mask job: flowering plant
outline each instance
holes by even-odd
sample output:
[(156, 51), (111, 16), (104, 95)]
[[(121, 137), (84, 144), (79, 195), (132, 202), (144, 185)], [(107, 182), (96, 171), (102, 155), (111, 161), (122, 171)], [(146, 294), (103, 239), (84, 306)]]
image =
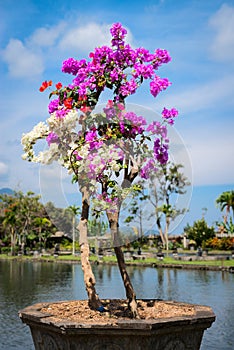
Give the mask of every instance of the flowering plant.
[[(138, 317), (135, 293), (125, 267), (124, 257), (120, 246), (119, 227), (119, 217), (122, 203), (129, 194), (141, 190), (134, 180), (141, 178), (147, 180), (152, 172), (157, 171), (158, 164), (165, 164), (168, 160), (168, 153), (169, 141), (167, 135), (167, 124), (174, 125), (174, 118), (179, 114), (175, 108), (170, 109), (164, 108), (161, 115), (162, 120), (148, 124), (145, 118), (127, 110), (125, 103), (126, 98), (135, 93), (145, 80), (150, 80), (150, 93), (154, 98), (171, 84), (167, 78), (160, 78), (156, 73), (161, 65), (169, 62), (171, 58), (166, 50), (158, 49), (153, 53), (143, 48), (134, 49), (129, 45), (125, 43), (126, 29), (119, 23), (114, 23), (110, 30), (112, 37), (111, 46), (104, 46), (96, 48), (89, 56), (89, 60), (78, 60), (70, 58), (63, 62), (62, 71), (74, 76), (71, 84), (64, 86), (60, 83), (56, 84), (54, 89), (50, 94), (50, 98), (54, 96), (48, 107), (50, 116), (45, 123), (41, 122), (28, 133), (22, 136), (22, 143), (24, 150), (23, 159), (46, 164), (56, 161), (68, 170), (78, 184), (82, 195), (82, 210), (81, 217), (78, 227), (80, 235), (81, 260), (90, 307), (101, 310), (102, 305), (95, 288), (95, 280), (89, 261), (89, 247), (87, 237), (87, 224), (91, 202), (95, 202), (95, 211), (99, 213), (105, 211), (108, 219), (120, 271), (126, 290), (126, 294), (133, 317)], [(106, 89), (112, 90), (113, 97), (109, 100), (101, 112), (95, 112), (95, 108), (101, 95)], [(33, 147), (39, 139), (47, 139), (48, 149), (36, 154)], [(44, 81), (40, 88), (40, 92), (54, 85), (52, 81)]]

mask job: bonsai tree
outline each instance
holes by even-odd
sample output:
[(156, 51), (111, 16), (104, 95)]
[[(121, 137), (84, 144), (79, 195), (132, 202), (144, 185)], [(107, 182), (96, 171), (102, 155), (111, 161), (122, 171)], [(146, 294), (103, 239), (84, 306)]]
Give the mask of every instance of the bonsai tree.
[[(126, 291), (129, 308), (133, 317), (138, 317), (136, 296), (127, 271), (121, 246), (119, 227), (119, 221), (121, 208), (125, 199), (140, 189), (135, 182), (137, 178), (148, 179), (151, 173), (157, 171), (157, 165), (167, 163), (168, 157), (169, 141), (167, 137), (167, 124), (172, 125), (178, 113), (175, 108), (170, 109), (164, 108), (161, 115), (161, 120), (147, 124), (146, 118), (126, 109), (126, 98), (135, 93), (145, 80), (150, 80), (150, 93), (154, 98), (171, 84), (168, 79), (159, 77), (157, 71), (162, 64), (168, 63), (171, 59), (167, 51), (162, 49), (156, 49), (154, 54), (143, 48), (134, 48), (125, 43), (126, 29), (119, 23), (114, 23), (110, 30), (112, 37), (111, 46), (96, 47), (89, 55), (89, 60), (84, 59), (78, 60), (70, 58), (63, 62), (62, 72), (73, 75), (72, 83), (64, 87), (59, 81), (52, 90), (53, 81), (44, 81), (40, 88), (41, 92), (51, 86), (49, 109), (50, 115), (46, 122), (40, 122), (29, 133), (22, 135), (22, 143), (25, 153), (22, 158), (30, 161), (49, 164), (56, 160), (73, 175), (73, 181), (78, 183), (82, 195), (81, 216), (78, 227), (82, 269), (90, 307), (101, 311), (103, 307), (95, 288), (95, 280), (89, 260), (89, 246), (87, 237), (89, 213), (91, 209), (96, 217), (102, 213), (106, 213), (112, 236), (112, 240), (120, 271)], [(96, 107), (101, 95), (108, 89), (112, 92), (112, 98), (108, 100), (101, 112), (97, 112)], [(41, 139), (46, 139), (49, 148), (36, 154), (33, 147)]]

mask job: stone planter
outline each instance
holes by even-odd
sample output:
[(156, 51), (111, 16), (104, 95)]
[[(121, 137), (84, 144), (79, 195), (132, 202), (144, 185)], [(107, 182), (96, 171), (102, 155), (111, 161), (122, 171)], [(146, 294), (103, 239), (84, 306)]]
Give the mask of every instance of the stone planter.
[(30, 306), (20, 311), (19, 315), (23, 323), (27, 324), (30, 328), (36, 350), (119, 350), (141, 350), (155, 349), (166, 350), (199, 350), (204, 331), (211, 326), (215, 319), (212, 309), (206, 306), (167, 302), (171, 304), (174, 303), (177, 308), (181, 305), (187, 305), (193, 307), (195, 311), (193, 315), (176, 316), (164, 318), (144, 319), (137, 320), (126, 318), (116, 319), (114, 323), (108, 322), (79, 322), (53, 317), (50, 313), (41, 312), (41, 309), (49, 305), (49, 303), (41, 303)]

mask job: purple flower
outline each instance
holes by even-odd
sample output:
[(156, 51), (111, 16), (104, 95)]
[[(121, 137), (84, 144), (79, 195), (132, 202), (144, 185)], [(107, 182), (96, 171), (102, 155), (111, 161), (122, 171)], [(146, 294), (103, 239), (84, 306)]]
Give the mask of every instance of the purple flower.
[(59, 106), (59, 99), (53, 99), (55, 100), (51, 100), (48, 106), (48, 110), (50, 114), (51, 114), (57, 110)]
[(122, 71), (122, 70), (117, 67), (113, 69), (110, 73), (111, 81), (113, 82), (121, 80), (125, 75)]
[(46, 140), (49, 146), (52, 144), (50, 143), (58, 143), (59, 139), (57, 134), (53, 132), (50, 132), (46, 138)]
[(120, 131), (123, 135), (125, 131), (125, 123), (124, 122), (120, 122), (119, 125)]
[(122, 23), (114, 23), (111, 28), (110, 31), (111, 34), (113, 38), (112, 41), (112, 45), (117, 47), (121, 45), (124, 46), (124, 39), (127, 33), (127, 30), (120, 24)]
[(174, 118), (178, 116), (178, 110), (177, 110), (174, 108), (170, 109), (172, 110), (166, 109), (165, 106), (162, 112), (162, 117), (167, 120), (168, 123), (172, 125), (174, 124)]
[(76, 160), (80, 161), (81, 160), (83, 159), (76, 150), (74, 153), (74, 154), (76, 158)]
[(79, 84), (84, 82), (85, 80), (86, 79), (87, 79), (88, 74), (86, 70), (87, 69), (81, 68), (78, 73), (77, 75), (73, 80), (73, 87), (78, 86), (79, 86)]
[(136, 91), (138, 86), (135, 80), (135, 79), (132, 78), (130, 81), (128, 81), (121, 86), (119, 91), (122, 96), (126, 96), (134, 94)]
[(85, 59), (83, 59), (79, 61), (73, 58), (69, 58), (63, 62), (62, 68), (62, 72), (71, 74), (76, 75), (77, 75), (80, 69), (86, 67), (87, 65), (87, 63)]
[(109, 120), (116, 116), (116, 111), (114, 107), (107, 107), (102, 110), (105, 112), (107, 120), (108, 119)]
[(132, 123), (132, 124), (140, 126), (146, 125), (147, 123), (144, 117), (140, 116), (138, 116), (133, 112), (126, 112), (124, 116), (124, 118)]
[(58, 109), (56, 112), (56, 116), (58, 119), (62, 119), (63, 118), (68, 114), (69, 110), (67, 109)]
[(150, 90), (151, 94), (155, 97), (163, 90), (164, 90), (169, 86), (171, 85), (167, 78), (160, 78), (159, 76), (155, 76), (153, 81), (150, 82)]
[(160, 122), (156, 121), (155, 121), (148, 125), (148, 126), (146, 130), (147, 131), (152, 133), (153, 134), (161, 135), (163, 139), (167, 137), (167, 130), (166, 126), (162, 125)]
[(137, 48), (136, 51), (137, 57), (141, 63), (142, 61), (145, 62), (150, 62), (152, 58), (152, 56), (149, 52), (149, 51), (143, 48)]
[(85, 83), (80, 83), (79, 85), (78, 92), (80, 97), (85, 97), (87, 93), (87, 84)]
[(153, 76), (154, 70), (153, 72), (153, 67), (149, 64), (147, 65), (139, 63), (136, 63), (134, 66), (134, 70), (133, 74), (132, 74), (134, 78), (141, 76), (145, 79), (151, 78)]
[(155, 167), (155, 163), (153, 159), (151, 159), (146, 163), (145, 167), (144, 165), (140, 171), (140, 176), (145, 179), (148, 179), (152, 173), (152, 172), (156, 172), (157, 170), (156, 165)]
[[(98, 140), (97, 137), (97, 133), (96, 129), (92, 129), (85, 135), (85, 139), (89, 144), (90, 150), (93, 150), (98, 148), (102, 146), (103, 145), (103, 141), (102, 140)], [(92, 154), (90, 154), (89, 157), (92, 157)]]
[(153, 59), (152, 64), (154, 69), (158, 69), (160, 65), (167, 63), (171, 61), (171, 58), (167, 50), (160, 49), (156, 49), (158, 50), (155, 50), (155, 54), (153, 55)]
[[(168, 160), (168, 145), (166, 144), (162, 144), (159, 138), (157, 138), (154, 142), (154, 155), (157, 160), (162, 164), (166, 164)], [(168, 141), (167, 139), (166, 141)]]
[(94, 129), (88, 132), (87, 133), (85, 137), (85, 139), (87, 142), (91, 142), (97, 138), (97, 136), (96, 129)]

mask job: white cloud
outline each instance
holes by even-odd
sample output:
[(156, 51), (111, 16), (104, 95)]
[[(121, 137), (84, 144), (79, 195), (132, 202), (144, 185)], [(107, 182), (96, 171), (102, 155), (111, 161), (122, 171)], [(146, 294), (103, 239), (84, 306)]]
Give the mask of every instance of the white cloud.
[(8, 65), (9, 72), (12, 77), (19, 78), (32, 78), (39, 75), (43, 73), (44, 67), (42, 57), (29, 49), (19, 40), (15, 39), (11, 39), (8, 44), (4, 51), (2, 56), (4, 60)]
[(2, 175), (6, 175), (8, 171), (8, 167), (5, 163), (0, 161), (0, 177)]
[[(51, 50), (52, 48), (58, 58), (62, 51), (69, 51), (71, 55), (74, 51), (79, 53), (79, 51), (85, 52), (93, 50), (96, 47), (102, 45), (110, 45), (111, 36), (110, 33), (111, 24), (104, 24), (100, 25), (94, 22), (83, 25), (72, 27), (63, 21), (52, 27), (48, 28), (44, 27), (38, 28), (27, 38), (23, 41), (13, 38), (9, 42), (5, 49), (2, 52), (2, 58), (7, 64), (10, 75), (15, 78), (27, 78), (32, 79), (37, 76), (41, 75), (44, 71), (46, 64), (50, 65), (56, 56), (51, 54)], [(126, 41), (130, 43), (132, 39), (132, 35), (128, 29)]]
[[(61, 40), (59, 46), (63, 50), (70, 50), (89, 51), (93, 50), (95, 47), (103, 45), (110, 45), (111, 36), (110, 31), (111, 24), (106, 24), (100, 25), (96, 23), (88, 23), (88, 24), (73, 28), (68, 31)], [(129, 30), (127, 29), (128, 33), (126, 39), (126, 41), (130, 43), (132, 39), (132, 36)]]
[(47, 28), (39, 28), (35, 30), (35, 31), (29, 39), (28, 41), (30, 45), (36, 45), (41, 47), (45, 47), (52, 46), (54, 45), (56, 41), (62, 33), (66, 26), (66, 22), (60, 22), (59, 24), (53, 27)]
[(109, 31), (110, 25), (99, 25), (95, 23), (88, 23), (87, 25), (80, 27), (76, 27), (69, 30), (60, 41), (60, 48), (64, 50), (70, 49), (74, 49), (87, 51), (91, 50), (95, 47), (101, 45), (107, 45), (110, 40), (110, 36)]
[(210, 26), (214, 28), (216, 32), (216, 37), (215, 35), (214, 41), (211, 46), (211, 53), (213, 54), (214, 58), (223, 61), (233, 61), (234, 57), (234, 34), (233, 36), (234, 30), (234, 7), (229, 6), (224, 4), (215, 15), (212, 16), (210, 20)]

